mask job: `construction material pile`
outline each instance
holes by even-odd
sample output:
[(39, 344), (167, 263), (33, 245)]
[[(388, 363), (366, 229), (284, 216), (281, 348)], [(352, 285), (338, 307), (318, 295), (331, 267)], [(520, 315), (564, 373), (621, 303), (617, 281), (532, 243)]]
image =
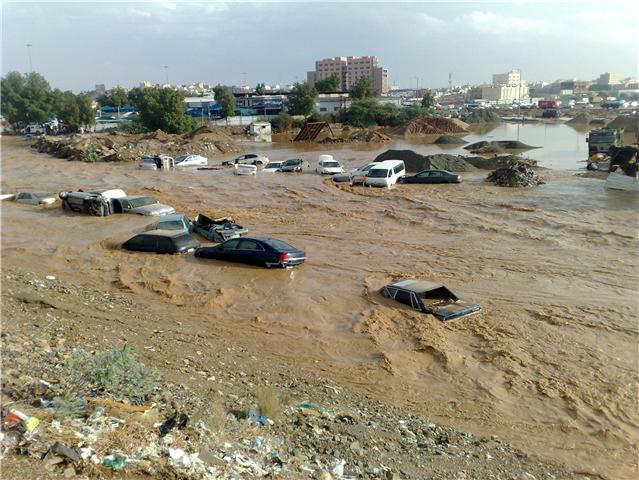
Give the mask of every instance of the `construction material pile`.
[(475, 167), (467, 162), (465, 156), (444, 154), (424, 155), (419, 154), (411, 150), (393, 150), (391, 149), (377, 156), (374, 161), (376, 162), (393, 159), (396, 160), (403, 160), (406, 168), (406, 172), (417, 172), (429, 169), (438, 169), (456, 172), (465, 172), (475, 170)]
[(481, 141), (462, 147), (472, 153), (498, 153), (504, 150), (527, 150), (541, 147), (531, 146), (517, 140), (504, 140), (500, 141)]
[(439, 137), (433, 142), (434, 144), (445, 145), (463, 144), (467, 143), (466, 141), (459, 137), (450, 135), (443, 135)]
[(160, 130), (144, 134), (125, 134), (117, 132), (67, 136), (63, 137), (47, 136), (41, 136), (33, 146), (37, 151), (49, 154), (59, 158), (82, 161), (138, 161), (142, 156), (164, 154), (175, 157), (185, 154), (197, 154), (208, 157), (240, 151), (232, 137), (224, 129), (217, 127), (212, 128), (203, 126), (189, 133), (182, 135), (168, 134)]
[(392, 130), (390, 134), (408, 136), (431, 135), (456, 134), (468, 134), (468, 124), (458, 119), (426, 116), (419, 116), (400, 126)]
[(529, 163), (517, 160), (510, 160), (508, 164), (495, 170), (488, 175), (487, 180), (499, 186), (506, 187), (530, 187), (546, 183), (534, 172)]
[(508, 155), (498, 155), (490, 157), (477, 156), (465, 157), (466, 161), (478, 169), (491, 170), (497, 169), (506, 166), (511, 162), (519, 162), (524, 163), (532, 167), (537, 167), (537, 161), (532, 159), (519, 157), (519, 156), (507, 154)]
[(568, 125), (588, 125), (591, 123), (592, 119), (591, 115), (589, 113), (585, 112), (579, 114), (570, 120), (569, 120), (565, 123)]
[(384, 134), (374, 130), (361, 130), (351, 133), (349, 137), (343, 138), (345, 137), (328, 136), (318, 141), (317, 143), (324, 144), (338, 144), (359, 142), (368, 143), (382, 143), (391, 141), (391, 138)]
[(635, 114), (636, 115), (622, 115), (618, 116), (611, 122), (606, 126), (607, 128), (618, 129), (622, 129), (626, 132), (634, 132), (639, 131), (639, 115)]
[(498, 114), (491, 110), (487, 109), (480, 109), (475, 111), (463, 120), (468, 124), (487, 123), (499, 123), (503, 122), (502, 118)]

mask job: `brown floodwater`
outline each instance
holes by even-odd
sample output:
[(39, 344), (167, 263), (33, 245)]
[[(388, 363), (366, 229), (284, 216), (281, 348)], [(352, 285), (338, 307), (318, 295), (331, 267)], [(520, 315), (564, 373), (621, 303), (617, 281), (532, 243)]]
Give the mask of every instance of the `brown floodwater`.
[[(466, 173), (461, 185), (401, 185), (390, 190), (340, 186), (311, 172), (237, 177), (229, 170), (140, 171), (134, 164), (88, 164), (57, 159), (30, 151), (20, 138), (2, 138), (2, 192), (31, 189), (56, 192), (67, 189), (120, 187), (129, 193), (153, 195), (184, 213), (230, 214), (253, 234), (280, 238), (308, 252), (307, 264), (292, 270), (270, 270), (193, 258), (124, 252), (117, 246), (152, 220), (123, 214), (100, 218), (67, 213), (58, 207), (45, 208), (2, 202), (2, 259), (4, 265), (56, 276), (64, 280), (128, 293), (179, 321), (184, 315), (196, 319), (202, 330), (218, 332), (258, 352), (305, 367), (436, 420), (481, 434), (496, 434), (531, 453), (562, 460), (579, 471), (593, 471), (611, 478), (635, 478), (639, 424), (637, 397), (638, 347), (639, 197), (632, 193), (605, 190), (601, 179), (580, 177), (568, 170), (545, 170), (546, 184), (534, 189), (504, 189), (483, 183), (486, 172)], [(404, 277), (438, 280), (483, 307), (480, 315), (445, 323), (380, 297), (378, 289), (390, 281)], [(274, 160), (302, 154), (315, 166), (318, 153), (332, 153), (352, 169), (388, 147), (295, 147), (275, 144), (254, 146)]]

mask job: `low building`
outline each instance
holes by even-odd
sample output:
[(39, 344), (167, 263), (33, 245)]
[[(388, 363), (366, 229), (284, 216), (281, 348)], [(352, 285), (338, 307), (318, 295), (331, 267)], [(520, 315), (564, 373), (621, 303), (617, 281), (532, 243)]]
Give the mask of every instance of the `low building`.
[(238, 94), (235, 94), (236, 100), (236, 108), (241, 115), (278, 115), (284, 112), (285, 96), (280, 94), (274, 95)]
[(344, 109), (350, 107), (351, 103), (350, 95), (347, 93), (340, 93), (337, 92), (333, 93), (320, 93), (316, 99), (314, 111), (321, 114), (335, 114)]

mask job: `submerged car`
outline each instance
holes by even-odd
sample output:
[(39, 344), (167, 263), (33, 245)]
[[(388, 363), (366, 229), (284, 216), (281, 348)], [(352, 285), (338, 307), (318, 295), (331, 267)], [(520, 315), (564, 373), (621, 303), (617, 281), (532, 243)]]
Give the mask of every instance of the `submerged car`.
[(451, 291), (442, 284), (430, 281), (424, 281), (409, 279), (406, 279), (384, 286), (380, 292), (384, 297), (391, 298), (399, 302), (410, 306), (414, 309), (423, 313), (429, 313), (442, 320), (450, 320), (470, 315), (480, 311), (480, 306), (460, 299)]
[(269, 163), (269, 159), (265, 156), (257, 154), (245, 154), (229, 160), (225, 160), (222, 164), (224, 166), (229, 166), (239, 164), (252, 165), (259, 166), (263, 166)]
[(272, 173), (281, 171), (281, 168), (284, 163), (285, 162), (270, 162), (264, 167), (263, 172), (266, 173)]
[(344, 170), (340, 163), (334, 159), (332, 155), (319, 155), (319, 162), (316, 168), (316, 172), (322, 174), (326, 174), (331, 175), (344, 173)]
[(175, 160), (171, 157), (167, 155), (155, 155), (153, 156), (146, 156), (141, 159), (138, 164), (139, 168), (144, 169), (154, 170), (164, 168), (168, 168), (175, 165)]
[(256, 175), (257, 171), (257, 166), (253, 165), (245, 164), (235, 164), (234, 167), (234, 174), (237, 175)]
[(187, 154), (189, 155), (184, 155), (180, 156), (175, 159), (175, 166), (204, 166), (208, 165), (208, 158), (204, 157), (204, 156), (192, 154)]
[(172, 230), (152, 230), (136, 235), (127, 241), (121, 246), (125, 249), (133, 251), (148, 252), (163, 254), (186, 253), (194, 250), (201, 245), (188, 233)]
[(425, 184), (448, 183), (462, 183), (462, 178), (460, 176), (445, 170), (425, 170), (411, 176), (405, 176), (400, 179), (399, 183)]
[(370, 163), (361, 166), (355, 169), (350, 170), (348, 173), (348, 180), (351, 185), (362, 184), (369, 170), (374, 166), (378, 164), (374, 162)]
[(123, 213), (129, 213), (148, 216), (160, 216), (174, 213), (175, 209), (172, 207), (167, 205), (161, 204), (156, 200), (150, 197), (144, 196), (129, 196), (111, 200), (116, 204), (116, 211), (120, 210)]
[(58, 193), (62, 203), (62, 208), (66, 210), (98, 216), (107, 216), (121, 211), (120, 203), (116, 204), (117, 199), (126, 197), (126, 193), (120, 189), (105, 189), (107, 190), (84, 191), (80, 190), (73, 192), (65, 191)]
[(268, 268), (276, 266), (284, 268), (289, 267), (303, 263), (306, 258), (306, 254), (302, 251), (280, 240), (270, 238), (244, 237), (229, 240), (219, 245), (212, 247), (206, 247), (198, 248), (195, 252), (196, 257), (243, 263), (264, 266)]
[(185, 233), (190, 233), (192, 229), (192, 225), (190, 219), (186, 215), (180, 214), (173, 215), (167, 215), (146, 227), (146, 231), (157, 230), (166, 230), (177, 231)]
[(54, 193), (44, 192), (20, 192), (15, 195), (15, 201), (19, 203), (35, 205), (47, 205), (52, 204), (56, 201), (56, 197)]
[(302, 172), (304, 168), (308, 168), (310, 166), (308, 162), (302, 158), (296, 158), (290, 159), (285, 161), (281, 168), (281, 172)]
[(227, 240), (247, 235), (249, 230), (235, 223), (232, 218), (225, 217), (212, 219), (203, 214), (198, 214), (194, 219), (192, 223), (192, 230), (206, 239), (210, 241), (221, 243)]

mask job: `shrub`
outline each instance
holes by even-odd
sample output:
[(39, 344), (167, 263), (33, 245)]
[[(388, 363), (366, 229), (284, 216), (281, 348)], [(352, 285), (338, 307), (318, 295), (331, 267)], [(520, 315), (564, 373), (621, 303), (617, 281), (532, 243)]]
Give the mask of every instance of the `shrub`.
[(278, 133), (283, 132), (290, 131), (293, 127), (293, 119), (290, 114), (282, 113), (275, 118), (271, 121), (274, 131)]
[(88, 145), (85, 149), (83, 153), (83, 160), (88, 163), (94, 163), (101, 160), (97, 153), (94, 145)]

